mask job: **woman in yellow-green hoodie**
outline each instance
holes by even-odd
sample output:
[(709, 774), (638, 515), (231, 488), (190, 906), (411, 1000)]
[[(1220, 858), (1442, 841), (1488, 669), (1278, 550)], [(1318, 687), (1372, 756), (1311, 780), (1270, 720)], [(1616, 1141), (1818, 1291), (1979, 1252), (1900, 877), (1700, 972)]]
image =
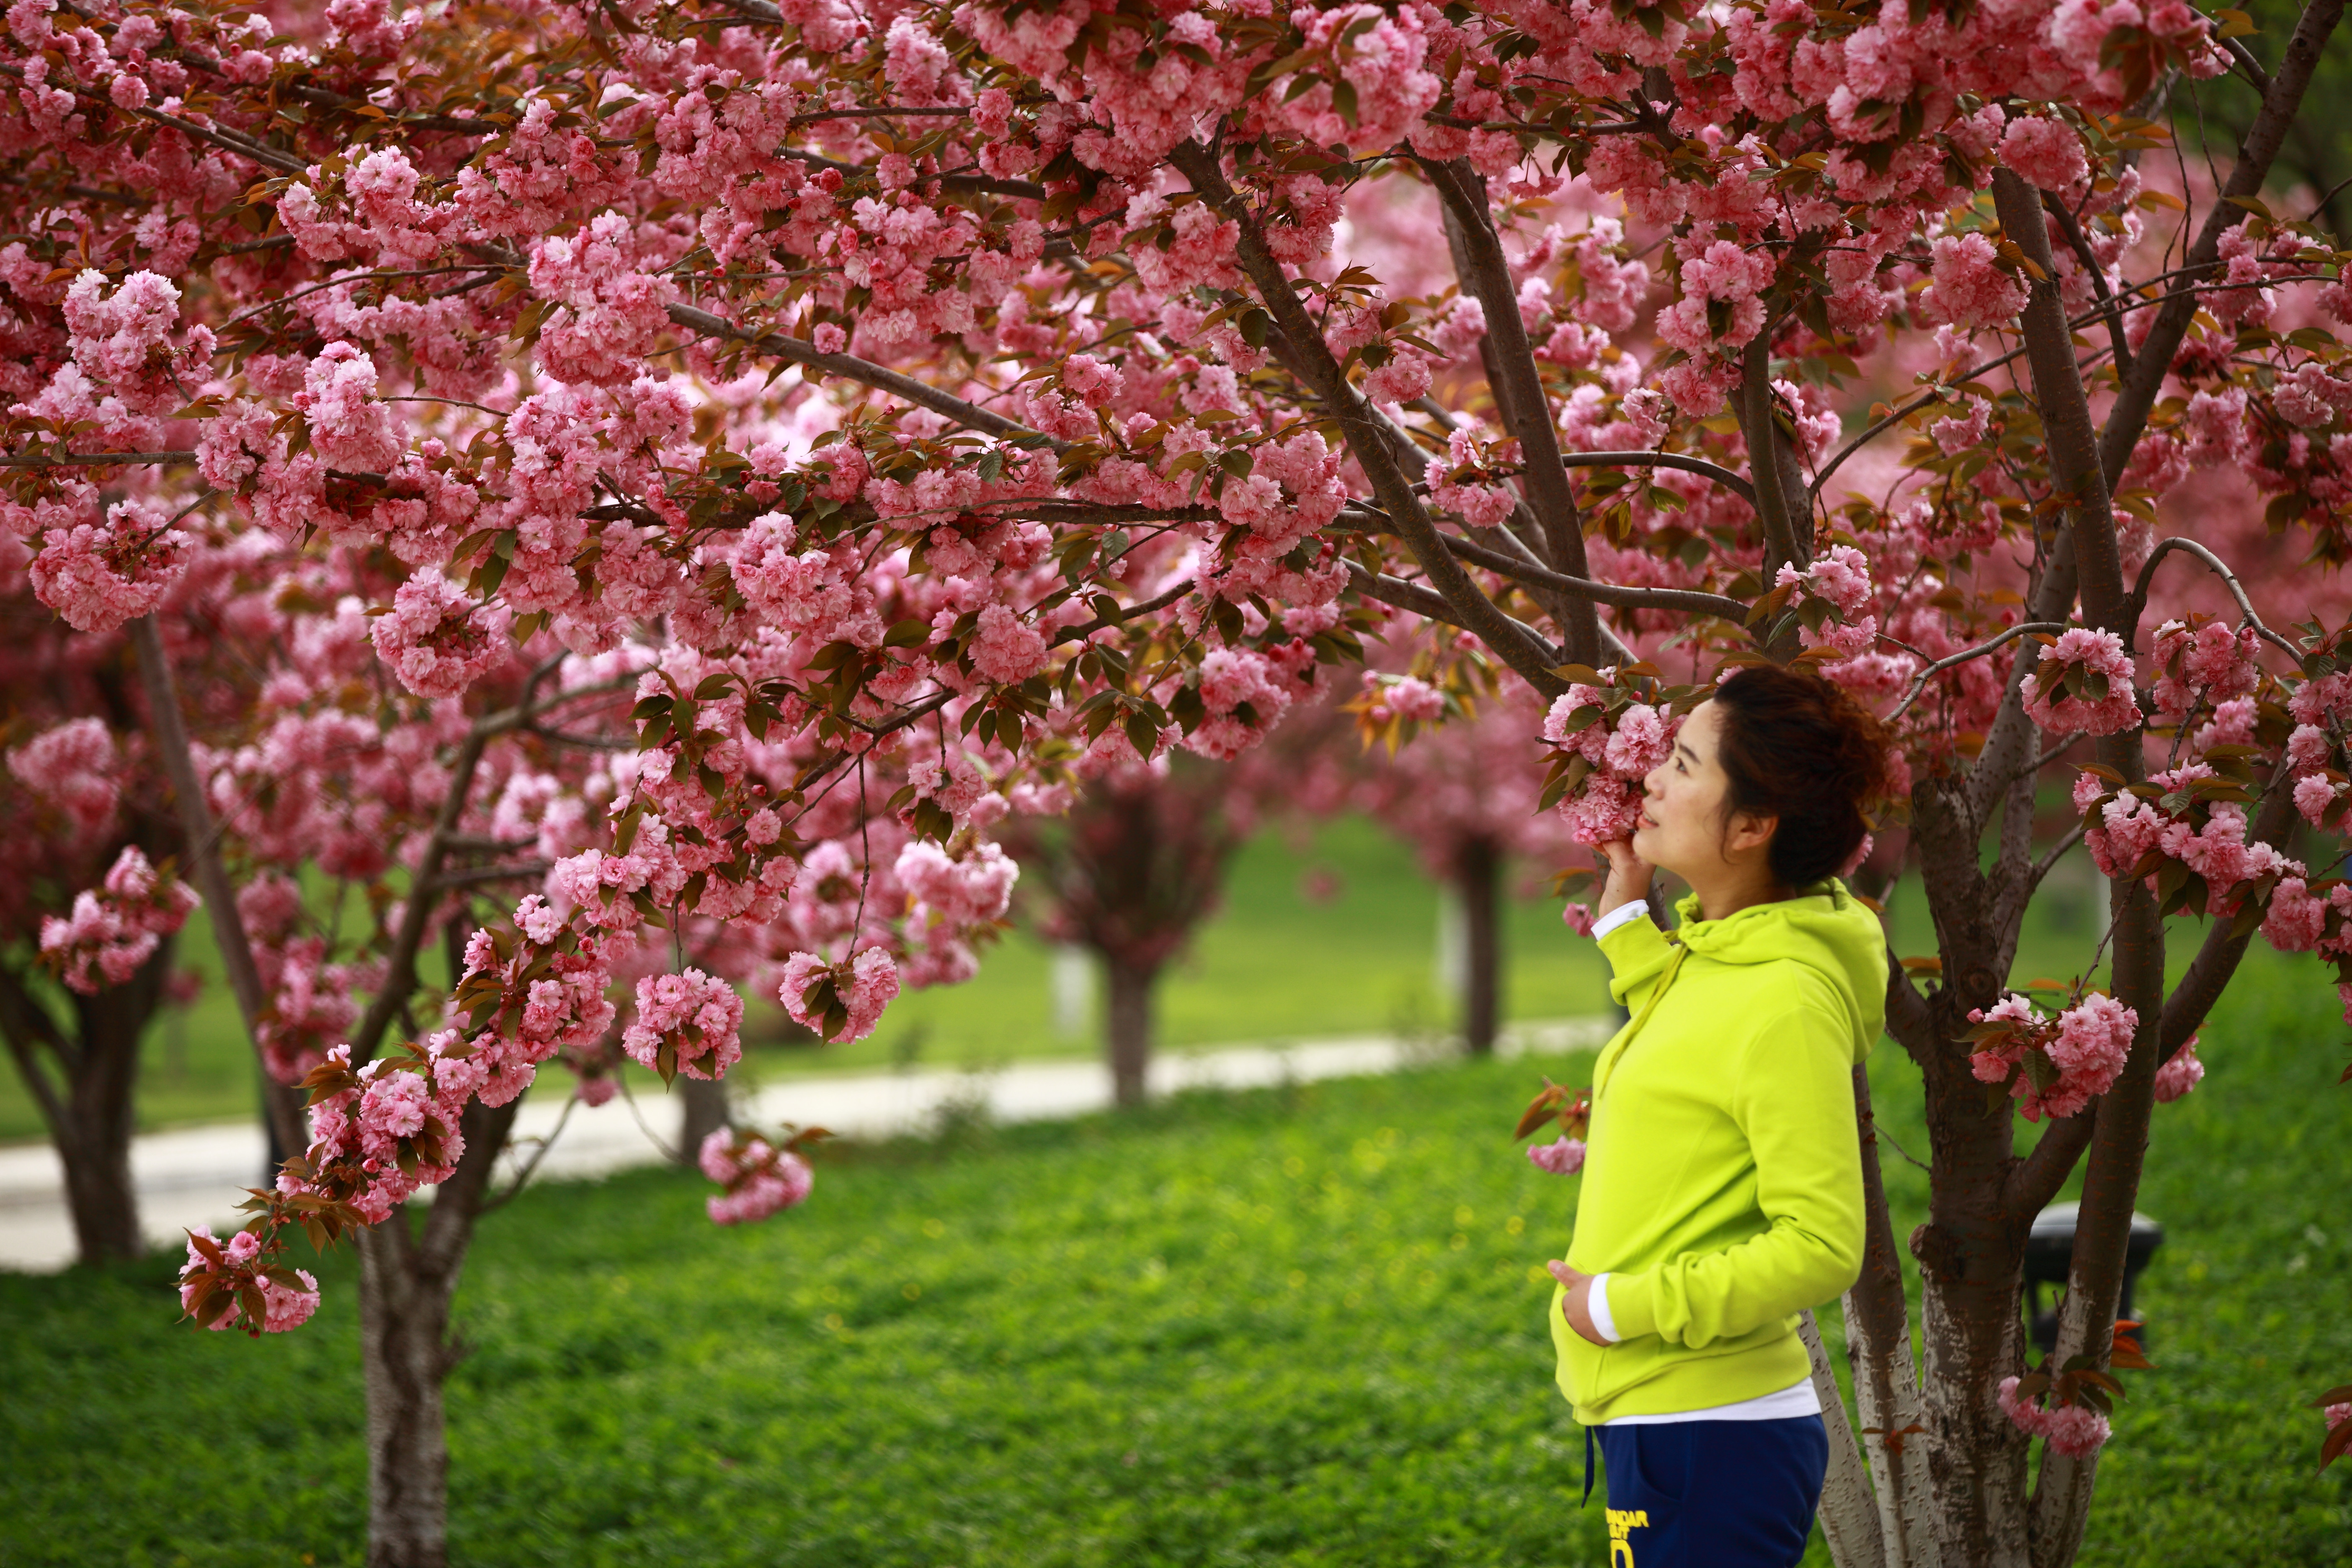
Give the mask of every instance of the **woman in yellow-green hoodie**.
[[(1552, 1320), (1561, 1387), (1604, 1457), (1612, 1568), (1786, 1568), (1801, 1560), (1822, 1481), (1828, 1447), (1797, 1314), (1838, 1296), (1858, 1277), (1864, 1226), (1860, 1160), (1851, 1075), (1880, 1034), (1887, 972), (1879, 921), (1835, 879), (1864, 843), (1864, 803), (1885, 788), (1885, 737), (1875, 721), (1835, 688), (1810, 674), (1759, 666), (1730, 676), (1682, 725), (1672, 757), (1647, 776), (1642, 818), (1631, 842), (1605, 846), (1609, 868), (1594, 931), (1613, 969), (1612, 993), (1633, 1014), (1596, 1062), (1587, 1157), (1569, 1258), (1549, 1265), (1559, 1283)], [(1689, 884), (1671, 934), (1652, 923), (1646, 902), (1654, 867)]]

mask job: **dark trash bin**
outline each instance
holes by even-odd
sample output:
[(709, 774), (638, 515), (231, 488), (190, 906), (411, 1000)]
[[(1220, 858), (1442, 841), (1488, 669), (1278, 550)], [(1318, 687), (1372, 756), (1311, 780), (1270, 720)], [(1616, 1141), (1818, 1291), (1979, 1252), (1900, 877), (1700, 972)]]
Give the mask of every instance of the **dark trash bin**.
[[(2068, 1202), (2048, 1206), (2038, 1215), (2029, 1233), (2024, 1253), (2026, 1303), (2034, 1341), (2045, 1356), (2053, 1352), (2056, 1341), (2059, 1306), (2066, 1288), (2077, 1225), (2079, 1204)], [(2135, 1281), (2163, 1240), (2162, 1226), (2137, 1211), (2133, 1213), (2118, 1310), (2119, 1320), (2136, 1319), (2132, 1304)], [(2051, 1287), (2048, 1307), (2043, 1305), (2043, 1286)], [(2138, 1337), (2143, 1352), (2147, 1342), (2144, 1329)]]

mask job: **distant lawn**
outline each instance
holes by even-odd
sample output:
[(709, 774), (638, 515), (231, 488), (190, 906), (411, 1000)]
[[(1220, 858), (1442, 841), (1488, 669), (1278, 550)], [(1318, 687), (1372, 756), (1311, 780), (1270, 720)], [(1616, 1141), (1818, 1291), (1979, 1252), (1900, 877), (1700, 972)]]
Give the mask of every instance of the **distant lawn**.
[[(1576, 1186), (1532, 1169), (1504, 1134), (1538, 1067), (1472, 1063), (1244, 1096), (1193, 1096), (1139, 1114), (968, 1133), (951, 1144), (847, 1152), (826, 1162), (805, 1210), (740, 1233), (705, 1224), (698, 1181), (667, 1169), (536, 1191), (488, 1220), (459, 1300), (469, 1355), (452, 1383), (454, 1561), (465, 1564), (1042, 1568), (1182, 1564), (1595, 1564), (1605, 1561), (1599, 1509), (1577, 1510), (1583, 1441), (1552, 1387), (1538, 1263), (1565, 1244)], [(2083, 1562), (2105, 1568), (2352, 1563), (2352, 1469), (2314, 1476), (2319, 1422), (2302, 1402), (2352, 1373), (2344, 1194), (2352, 1184), (2352, 1091), (2336, 1089), (2344, 1037), (2322, 972), (2259, 955), (2205, 1039), (2210, 1075), (2196, 1096), (2158, 1111), (2144, 1208), (2169, 1233), (2141, 1289), (2158, 1373), (2131, 1374)], [(46, 1279), (1, 1277), (0, 1564), (356, 1563), (364, 1490), (352, 1264), (326, 1263), (327, 1304), (310, 1330), (262, 1343), (173, 1327), (168, 1262)], [(1888, 1132), (1923, 1153), (1916, 1072), (1889, 1047), (1874, 1068)], [(1919, 1220), (1925, 1179), (1888, 1155), (1898, 1235)]]

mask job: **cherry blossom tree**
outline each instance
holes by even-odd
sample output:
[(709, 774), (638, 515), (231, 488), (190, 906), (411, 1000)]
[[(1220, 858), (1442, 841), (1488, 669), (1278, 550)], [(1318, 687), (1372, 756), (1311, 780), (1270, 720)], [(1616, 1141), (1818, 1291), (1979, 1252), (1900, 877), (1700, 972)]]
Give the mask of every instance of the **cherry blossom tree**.
[[(2270, 180), (2342, 3), (2310, 0), (2284, 37), (2228, 39), (2183, 0), (2053, 0), (1819, 10), (1792, 0), (1657, 4), (643, 0), (253, 7), (19, 0), (0, 42), (7, 568), (78, 637), (135, 628), (151, 739), (256, 1044), (310, 1083), (310, 1135), (245, 1231), (193, 1246), (184, 1298), (200, 1323), (289, 1328), (314, 1297), (285, 1249), (296, 1229), (360, 1236), (375, 1481), (371, 1562), (442, 1560), (438, 1380), (447, 1300), (516, 1100), (544, 1064), (620, 1050), (667, 1073), (721, 1074), (739, 1052), (730, 982), (760, 985), (828, 1039), (866, 1032), (899, 989), (967, 975), (1013, 879), (992, 830), (1086, 774), (1244, 752), (1400, 615), (1471, 639), (1545, 705), (1550, 784), (1580, 843), (1623, 832), (1646, 753), (1726, 668), (1806, 658), (1879, 706), (1898, 735), (1908, 833), (1939, 947), (1890, 982), (1889, 1030), (1923, 1069), (1933, 1154), (1916, 1374), (1899, 1255), (1872, 1166), (1867, 1266), (1844, 1310), (1858, 1418), (1836, 1403), (1823, 1521), (1841, 1563), (2065, 1564), (2078, 1549), (2095, 1483), (2128, 1221), (2158, 1089), (2252, 941), (2352, 960), (2352, 888), (2327, 874), (2351, 784), (2352, 652), (2338, 612), (2291, 624), (2210, 542), (2158, 530), (2165, 498), (2214, 470), (2323, 564), (2347, 554), (2346, 292), (2330, 237)], [(2061, 994), (2017, 1000), (2004, 985), (2023, 912), (2051, 867), (2079, 851), (2110, 881), (2111, 932)], [(2028, 1366), (2018, 1312), (2025, 1227), (2079, 1164), (2085, 1195), (2054, 1359)], [(2234, 68), (2253, 55), (2262, 104), (2207, 180), (2163, 128), (2178, 94)], [(810, 1190), (791, 1139), (742, 1134), (704, 1151), (729, 1219), (773, 1211)], [(2037, 845), (2031, 805), (2043, 778), (2075, 790), (2080, 836)], [(200, 587), (223, 600), (218, 634), (173, 641), (178, 605)], [(341, 921), (291, 894), (304, 873), (347, 889)], [(422, 1235), (389, 1219), (422, 1184), (443, 1189)], [(166, 918), (126, 872), (118, 927)], [(2168, 987), (2166, 939), (2202, 919), (2193, 958)]]
[(1037, 928), (1048, 940), (1081, 948), (1097, 957), (1104, 975), (1103, 1035), (1116, 1104), (1142, 1104), (1157, 1035), (1155, 1005), (1158, 984), (1168, 964), (1181, 957), (1199, 926), (1219, 909), (1230, 860), (1258, 823), (1267, 780), (1260, 768), (1181, 756), (1114, 765), (1083, 785), (1061, 821), (1027, 824), (1007, 845), (1027, 871)]
[[(1465, 956), (1461, 1016), (1465, 1044), (1473, 1055), (1492, 1052), (1500, 1026), (1505, 967), (1503, 917), (1510, 874), (1571, 872), (1582, 859), (1564, 815), (1544, 808), (1548, 753), (1543, 742), (1544, 704), (1522, 679), (1463, 657), (1467, 650), (1450, 647), (1427, 650), (1404, 669), (1369, 669), (1362, 689), (1349, 705), (1368, 744), (1355, 802), (1417, 850), (1426, 869), (1447, 887), (1463, 910)], [(1590, 930), (1590, 908), (1571, 902), (1567, 912), (1571, 929)]]
[[(5, 785), (17, 830), (8, 837), (9, 870), (0, 916), (9, 936), (0, 965), (0, 1032), (58, 1155), (79, 1258), (88, 1264), (136, 1257), (145, 1249), (130, 1161), (140, 1046), (148, 1025), (165, 1003), (178, 932), (192, 894), (167, 868), (180, 846), (169, 815), (96, 710), (130, 703), (117, 659), (59, 627), (46, 609), (22, 595), (16, 604), (12, 704), (17, 718)], [(46, 700), (62, 689), (73, 697), (57, 707)]]

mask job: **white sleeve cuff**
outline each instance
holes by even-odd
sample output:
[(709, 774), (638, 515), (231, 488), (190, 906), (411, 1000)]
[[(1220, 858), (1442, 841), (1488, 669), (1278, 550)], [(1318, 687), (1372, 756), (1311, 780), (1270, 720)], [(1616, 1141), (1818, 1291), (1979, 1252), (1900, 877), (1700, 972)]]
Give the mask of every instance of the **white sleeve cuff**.
[(1646, 917), (1649, 912), (1646, 901), (1636, 898), (1595, 919), (1591, 931), (1591, 937), (1597, 941), (1634, 920)]
[(1588, 1313), (1602, 1340), (1610, 1343), (1618, 1342), (1621, 1338), (1610, 1312), (1606, 1293), (1607, 1273), (1592, 1276), (1588, 1293)]

